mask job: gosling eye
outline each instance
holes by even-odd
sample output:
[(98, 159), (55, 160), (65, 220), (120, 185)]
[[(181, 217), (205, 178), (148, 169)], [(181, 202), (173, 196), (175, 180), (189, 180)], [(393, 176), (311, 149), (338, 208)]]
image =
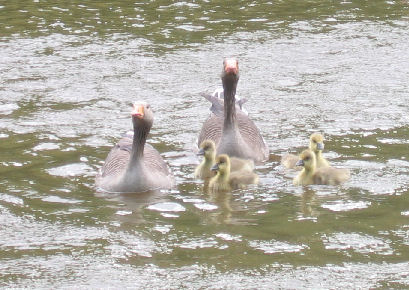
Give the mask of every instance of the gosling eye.
[(310, 160), (310, 157), (307, 157), (303, 160), (308, 161)]

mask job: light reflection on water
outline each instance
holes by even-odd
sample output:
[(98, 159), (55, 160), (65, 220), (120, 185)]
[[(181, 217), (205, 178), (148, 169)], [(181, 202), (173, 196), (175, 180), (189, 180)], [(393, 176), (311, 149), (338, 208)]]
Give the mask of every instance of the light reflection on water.
[[(0, 237), (2, 285), (43, 288), (52, 281), (54, 286), (71, 288), (73, 280), (77, 286), (97, 288), (143, 285), (152, 287), (277, 288), (333, 288), (403, 287), (409, 285), (408, 256), (408, 125), (408, 71), (406, 57), (409, 42), (404, 14), (407, 9), (399, 2), (381, 5), (374, 11), (353, 3), (330, 4), (311, 1), (313, 8), (301, 5), (291, 13), (284, 6), (297, 3), (282, 1), (266, 13), (267, 3), (239, 3), (232, 7), (242, 12), (231, 26), (223, 8), (202, 3), (179, 2), (163, 6), (151, 0), (152, 7), (97, 6), (86, 5), (77, 25), (70, 20), (76, 8), (54, 5), (41, 8), (51, 16), (47, 25), (33, 14), (24, 29), (17, 19), (1, 29), (0, 72), (0, 174)], [(270, 160), (256, 169), (262, 182), (259, 186), (215, 196), (204, 193), (202, 183), (193, 179), (193, 171), (198, 162), (192, 148), (210, 105), (199, 95), (220, 86), (221, 59), (229, 54), (239, 57), (241, 73), (238, 93), (249, 98), (246, 108), (259, 126), (271, 150)], [(148, 99), (155, 111), (155, 120), (149, 142), (159, 150), (175, 172), (178, 187), (170, 191), (150, 192), (136, 196), (95, 193), (93, 178), (112, 145), (130, 128), (129, 104), (136, 99)], [(352, 179), (340, 187), (324, 186), (294, 187), (291, 181), (296, 172), (284, 170), (278, 162), (284, 152), (296, 153), (307, 146), (309, 133), (322, 131), (326, 139), (325, 156), (334, 166), (350, 168)], [(105, 9), (126, 17), (111, 16), (110, 24), (100, 24)], [(0, 10), (22, 14), (24, 10), (7, 4)], [(156, 22), (150, 9), (163, 13), (164, 21)], [(130, 17), (129, 11), (138, 11), (139, 16)], [(144, 35), (148, 24), (153, 29)]]

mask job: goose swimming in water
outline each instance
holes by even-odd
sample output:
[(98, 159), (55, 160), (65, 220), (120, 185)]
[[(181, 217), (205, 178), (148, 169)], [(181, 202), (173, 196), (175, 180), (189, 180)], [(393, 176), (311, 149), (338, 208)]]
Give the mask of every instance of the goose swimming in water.
[(144, 102), (139, 102), (134, 104), (134, 108), (131, 114), (134, 130), (133, 134), (128, 134), (123, 138), (112, 148), (107, 157), (104, 164), (97, 175), (95, 183), (98, 188), (111, 192), (139, 192), (158, 189), (168, 189), (172, 187), (174, 183), (174, 178), (165, 162), (157, 150), (150, 145), (145, 143), (153, 122), (153, 113), (150, 105)]
[[(269, 155), (269, 150), (255, 123), (241, 110), (237, 110), (238, 105), (235, 98), (237, 85), (239, 78), (239, 74), (238, 61), (233, 58), (226, 58), (223, 63), (222, 77), (224, 101), (222, 106), (217, 105), (216, 101), (212, 101), (212, 107), (217, 107), (217, 109), (203, 124), (198, 140), (198, 147), (204, 140), (209, 139), (215, 142), (218, 154), (227, 154), (230, 156), (252, 160), (259, 163), (268, 159)], [(223, 108), (223, 114), (221, 114), (221, 108)]]

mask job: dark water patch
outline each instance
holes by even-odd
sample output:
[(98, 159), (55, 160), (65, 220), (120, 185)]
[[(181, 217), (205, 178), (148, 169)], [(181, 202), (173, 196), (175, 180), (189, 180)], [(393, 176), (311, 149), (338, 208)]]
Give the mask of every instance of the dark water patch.
[(337, 23), (364, 21), (389, 21), (398, 20), (408, 15), (408, 4), (404, 1), (374, 1), (348, 2), (318, 1), (313, 0), (301, 3), (297, 1), (281, 1), (241, 2), (231, 1), (225, 5), (221, 5), (204, 1), (189, 3), (183, 1), (168, 3), (161, 1), (151, 1), (144, 3), (126, 3), (122, 2), (84, 3), (77, 1), (66, 3), (45, 3), (33, 1), (26, 1), (15, 3), (4, 3), (0, 10), (6, 20), (1, 27), (3, 37), (18, 35), (33, 37), (52, 34), (56, 34), (106, 37), (115, 34), (124, 34), (140, 36), (161, 44), (169, 43), (176, 45), (194, 43), (202, 43), (215, 35), (222, 36), (240, 31), (275, 30), (292, 31), (294, 22), (298, 30), (311, 24), (323, 32), (328, 32)]

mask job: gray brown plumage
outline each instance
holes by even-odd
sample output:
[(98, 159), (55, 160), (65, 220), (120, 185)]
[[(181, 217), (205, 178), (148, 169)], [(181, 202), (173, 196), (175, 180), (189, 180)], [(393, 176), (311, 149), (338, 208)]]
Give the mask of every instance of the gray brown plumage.
[(96, 186), (106, 191), (113, 192), (139, 192), (163, 188), (171, 188), (174, 182), (173, 177), (167, 165), (157, 150), (150, 145), (145, 143), (151, 127), (153, 123), (153, 113), (149, 104), (142, 102), (134, 104), (134, 110), (132, 113), (132, 118), (134, 130), (133, 134), (129, 134), (121, 139), (110, 151), (102, 167), (96, 177)]
[(269, 156), (269, 150), (262, 137), (259, 130), (253, 121), (241, 110), (236, 110), (237, 105), (235, 99), (236, 88), (239, 78), (238, 63), (236, 59), (225, 59), (223, 66), (222, 79), (224, 94), (223, 114), (213, 113), (204, 123), (198, 139), (198, 146), (202, 142), (207, 139), (213, 140), (217, 147), (217, 153), (241, 158), (254, 160), (256, 162), (261, 162), (267, 160)]

